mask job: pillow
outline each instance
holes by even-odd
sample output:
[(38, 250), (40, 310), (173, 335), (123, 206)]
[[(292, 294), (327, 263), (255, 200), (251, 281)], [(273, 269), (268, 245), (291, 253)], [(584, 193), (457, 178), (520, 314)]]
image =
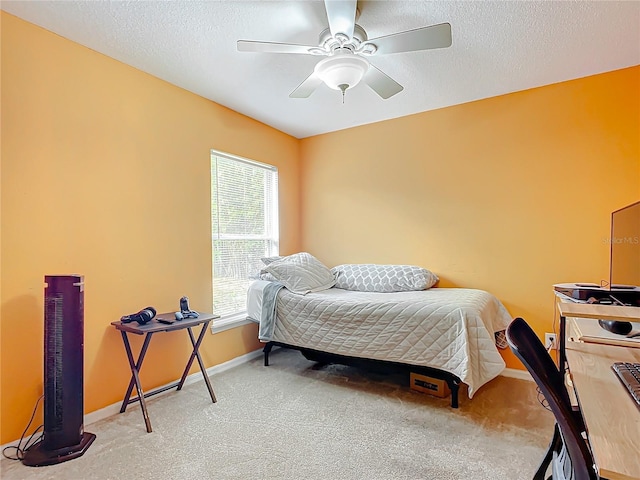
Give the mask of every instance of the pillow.
[(274, 262), (283, 258), (285, 257), (281, 256), (271, 256), (273, 257), (269, 257), (261, 258), (261, 262), (262, 261), (264, 265), (268, 265)]
[[(261, 270), (256, 273), (249, 276), (249, 279), (254, 280), (277, 281), (270, 273), (267, 273), (263, 270)], [(282, 256), (274, 256), (270, 257), (265, 257), (260, 259), (264, 265), (268, 265), (273, 262), (280, 259), (285, 258)]]
[(261, 280), (274, 282), (278, 280), (271, 274), (266, 272), (261, 271), (259, 274), (259, 279)]
[(331, 269), (336, 278), (335, 287), (340, 289), (370, 292), (380, 292), (384, 293), (423, 290), (430, 288), (439, 280), (437, 276), (428, 270), (420, 267), (407, 265), (348, 264), (343, 264)]
[(258, 273), (250, 275), (249, 278), (251, 280), (257, 280), (270, 281), (274, 282), (277, 281), (272, 275), (261, 270)]
[(329, 268), (324, 265), (309, 253), (303, 252), (288, 256), (272, 262), (265, 267), (261, 272), (270, 274), (279, 282), (283, 284), (289, 290), (294, 293), (303, 294), (324, 290), (332, 287), (335, 283), (335, 279)]

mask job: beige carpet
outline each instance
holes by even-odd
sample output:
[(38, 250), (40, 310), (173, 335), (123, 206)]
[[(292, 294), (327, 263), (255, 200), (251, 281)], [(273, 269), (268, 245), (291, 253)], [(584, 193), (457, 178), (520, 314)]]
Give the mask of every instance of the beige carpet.
[(154, 433), (146, 433), (139, 405), (130, 405), (127, 412), (84, 427), (98, 437), (83, 457), (57, 465), (33, 468), (2, 458), (0, 469), (2, 479), (210, 479), (308, 479), (381, 480), (418, 479), (529, 480), (543, 454), (552, 431), (553, 417), (538, 404), (534, 382), (500, 377), (481, 388), (471, 401), (466, 396), (466, 389), (462, 389), (460, 409), (450, 409), (449, 401), (410, 391), (405, 376), (376, 374), (342, 366), (318, 367), (293, 350), (275, 350), (271, 356), (271, 366), (263, 367), (260, 358), (211, 378), (219, 403), (212, 404), (202, 381), (147, 401)]

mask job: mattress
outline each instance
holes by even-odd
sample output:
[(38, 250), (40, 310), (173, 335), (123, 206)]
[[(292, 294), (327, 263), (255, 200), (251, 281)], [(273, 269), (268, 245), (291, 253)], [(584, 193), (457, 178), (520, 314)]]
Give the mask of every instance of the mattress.
[[(512, 318), (497, 297), (483, 290), (454, 288), (436, 288), (420, 291), (385, 293), (359, 292), (332, 288), (305, 295), (294, 294), (284, 288), (277, 294), (275, 322), (272, 338), (264, 339), (335, 354), (438, 368), (458, 376), (467, 385), (470, 399), (483, 384), (499, 375), (505, 369), (505, 364), (495, 344), (495, 333), (505, 329)], [(248, 317), (259, 323), (261, 317), (262, 291), (268, 282), (256, 281), (250, 287), (247, 301)]]

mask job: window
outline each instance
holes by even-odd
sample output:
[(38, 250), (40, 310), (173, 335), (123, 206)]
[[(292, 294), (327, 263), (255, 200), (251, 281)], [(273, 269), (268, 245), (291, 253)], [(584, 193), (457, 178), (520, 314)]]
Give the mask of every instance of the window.
[(252, 281), (250, 277), (256, 275), (262, 266), (261, 257), (277, 255), (279, 250), (278, 199), (278, 168), (218, 152), (211, 151), (211, 167), (213, 278), (213, 311), (221, 315), (222, 319), (236, 317), (245, 318), (247, 288)]

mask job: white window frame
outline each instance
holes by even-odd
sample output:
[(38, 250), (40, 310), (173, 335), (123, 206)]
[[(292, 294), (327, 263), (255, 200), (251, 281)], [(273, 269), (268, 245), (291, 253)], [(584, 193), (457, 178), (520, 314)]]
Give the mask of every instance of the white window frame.
[[(210, 153), (212, 164), (215, 156), (236, 162), (243, 163), (252, 167), (261, 168), (275, 173), (275, 179), (273, 211), (267, 213), (265, 220), (270, 226), (267, 230), (269, 230), (266, 236), (248, 235), (243, 236), (233, 235), (218, 235), (217, 239), (221, 240), (262, 239), (269, 241), (271, 246), (270, 251), (265, 253), (266, 256), (278, 255), (279, 250), (278, 185), (278, 171), (277, 167), (241, 157), (212, 149)], [(253, 323), (247, 317), (246, 309), (230, 314), (224, 315), (219, 319), (212, 322), (212, 333), (217, 333), (246, 324)], [(216, 240), (214, 232), (219, 230), (212, 225), (211, 233), (212, 235), (212, 286), (215, 285), (215, 260), (216, 256), (213, 245), (213, 241)], [(213, 178), (212, 176), (211, 204), (214, 209), (214, 197)], [(215, 287), (213, 293), (215, 299)], [(211, 213), (213, 218), (213, 209)]]

